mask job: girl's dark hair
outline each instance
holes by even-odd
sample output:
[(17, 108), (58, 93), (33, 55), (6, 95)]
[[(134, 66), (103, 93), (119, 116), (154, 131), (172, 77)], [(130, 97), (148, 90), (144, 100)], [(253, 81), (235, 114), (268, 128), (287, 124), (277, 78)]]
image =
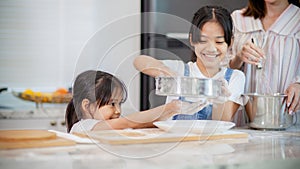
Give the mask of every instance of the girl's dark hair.
[[(219, 23), (222, 27), (224, 31), (224, 35), (225, 41), (229, 47), (231, 43), (233, 25), (231, 16), (229, 11), (226, 9), (220, 6), (205, 6), (201, 8), (194, 14), (194, 16), (192, 20), (192, 25), (189, 32), (191, 40), (194, 43), (198, 43), (200, 42), (200, 38), (201, 30), (205, 23), (209, 22), (210, 21), (215, 21)], [(197, 58), (197, 57), (194, 51), (190, 61), (195, 62)]]
[[(243, 13), (243, 16), (253, 16), (255, 19), (260, 18), (260, 19), (264, 17), (266, 13), (266, 8), (265, 1), (263, 0), (249, 0), (248, 3), (248, 5), (246, 9)], [(291, 4), (291, 3), (299, 7), (300, 7), (300, 3), (299, 0), (288, 0), (289, 3)]]
[(66, 109), (65, 120), (66, 120), (67, 130), (69, 132), (74, 124), (84, 117), (81, 108), (81, 104), (84, 99), (88, 99), (92, 103), (96, 102), (99, 107), (103, 106), (108, 104), (112, 96), (113, 90), (120, 88), (122, 93), (121, 93), (123, 97), (121, 102), (125, 102), (127, 98), (127, 92), (125, 84), (122, 81), (110, 74), (105, 72), (92, 70), (88, 70), (78, 75), (74, 82), (72, 94), (73, 94), (73, 99), (69, 103)]

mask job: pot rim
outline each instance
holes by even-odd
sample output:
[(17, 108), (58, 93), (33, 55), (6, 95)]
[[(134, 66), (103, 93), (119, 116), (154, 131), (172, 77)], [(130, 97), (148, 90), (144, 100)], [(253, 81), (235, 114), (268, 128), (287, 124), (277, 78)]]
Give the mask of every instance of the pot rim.
[(202, 81), (211, 81), (215, 83), (220, 83), (221, 85), (221, 81), (217, 80), (219, 79), (205, 78), (192, 77), (186, 76), (158, 76), (154, 78), (156, 79), (154, 80), (165, 79), (171, 79), (178, 80), (179, 82), (179, 79), (182, 80), (180, 79), (189, 80), (195, 81), (193, 80)]
[(287, 97), (287, 95), (286, 94), (278, 93), (268, 94), (254, 93), (246, 93), (241, 95), (245, 96), (249, 96), (262, 97)]

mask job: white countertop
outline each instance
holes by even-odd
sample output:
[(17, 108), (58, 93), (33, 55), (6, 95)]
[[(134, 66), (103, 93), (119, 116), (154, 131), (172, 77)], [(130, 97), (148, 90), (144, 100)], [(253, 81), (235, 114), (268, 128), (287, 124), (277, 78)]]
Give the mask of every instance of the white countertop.
[(40, 168), (62, 168), (66, 169), (77, 168), (84, 168), (86, 169), (95, 168), (99, 169), (104, 168), (165, 168), (218, 168), (222, 169), (227, 168), (270, 168), (274, 169), (279, 168), (298, 168), (300, 165), (300, 126), (294, 126), (285, 131), (267, 131), (244, 129), (232, 129), (236, 131), (248, 132), (249, 136), (248, 139), (226, 139), (211, 141), (197, 141), (170, 143), (159, 143), (143, 144), (121, 145), (97, 144), (78, 144), (75, 146), (63, 147), (41, 148), (10, 150), (0, 150), (0, 164), (1, 168), (7, 168), (11, 169), (16, 168)]

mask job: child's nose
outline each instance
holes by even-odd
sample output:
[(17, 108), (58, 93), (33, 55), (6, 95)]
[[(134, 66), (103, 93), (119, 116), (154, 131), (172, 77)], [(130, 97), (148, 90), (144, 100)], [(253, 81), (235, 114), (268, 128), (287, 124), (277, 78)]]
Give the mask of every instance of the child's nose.
[(207, 50), (210, 52), (216, 52), (217, 50), (215, 43), (211, 42), (209, 42), (207, 46)]
[(120, 114), (121, 112), (121, 107), (119, 105), (114, 107), (116, 108), (115, 113), (116, 114)]

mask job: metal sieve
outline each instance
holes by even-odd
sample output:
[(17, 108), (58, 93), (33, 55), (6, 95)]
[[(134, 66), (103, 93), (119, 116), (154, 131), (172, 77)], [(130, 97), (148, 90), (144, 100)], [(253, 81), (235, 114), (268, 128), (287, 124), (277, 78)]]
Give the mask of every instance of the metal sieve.
[(222, 83), (220, 81), (212, 79), (206, 79), (191, 77), (158, 77), (155, 79), (156, 83), (156, 93), (157, 95), (168, 96), (179, 96), (196, 97), (215, 98), (221, 95), (221, 87)]

